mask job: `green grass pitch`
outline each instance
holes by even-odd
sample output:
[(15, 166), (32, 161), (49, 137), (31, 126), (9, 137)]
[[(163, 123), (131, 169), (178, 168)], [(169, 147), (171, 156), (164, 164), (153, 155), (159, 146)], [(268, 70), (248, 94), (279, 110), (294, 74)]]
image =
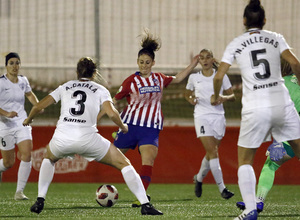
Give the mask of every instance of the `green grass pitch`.
[[(198, 198), (194, 196), (194, 184), (151, 184), (147, 192), (151, 197), (151, 203), (165, 214), (162, 216), (142, 216), (140, 212), (140, 208), (131, 208), (131, 202), (136, 199), (131, 193), (125, 184), (113, 184), (119, 190), (119, 200), (113, 207), (109, 208), (100, 207), (95, 200), (95, 191), (100, 184), (73, 184), (53, 183), (50, 185), (43, 212), (38, 215), (29, 211), (30, 207), (35, 201), (37, 194), (37, 183), (28, 183), (25, 190), (25, 194), (30, 198), (28, 201), (15, 201), (13, 198), (16, 187), (16, 183), (0, 183), (0, 219), (50, 219), (54, 220), (75, 219), (114, 219), (118, 220), (139, 219), (213, 219), (232, 219), (242, 212), (236, 208), (235, 203), (242, 200), (237, 185), (227, 185), (231, 191), (235, 192), (235, 196), (228, 200), (222, 199), (216, 185), (212, 184), (204, 184), (202, 197)], [(259, 215), (259, 219), (265, 219), (269, 220), (280, 219), (300, 219), (300, 185), (275, 185), (269, 195), (266, 202), (264, 211)]]

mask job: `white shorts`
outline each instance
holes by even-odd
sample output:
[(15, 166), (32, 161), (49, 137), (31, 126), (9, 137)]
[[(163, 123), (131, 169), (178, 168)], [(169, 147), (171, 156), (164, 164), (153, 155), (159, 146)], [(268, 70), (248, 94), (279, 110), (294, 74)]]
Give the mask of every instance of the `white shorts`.
[(94, 161), (92, 160), (100, 161), (107, 153), (111, 144), (111, 142), (103, 137), (98, 133), (92, 133), (88, 135), (82, 137), (80, 141), (76, 140), (76, 141), (71, 140), (68, 138), (63, 138), (55, 132), (49, 144), (50, 150), (55, 157), (59, 158), (68, 157), (72, 157), (77, 154), (83, 157), (89, 161)]
[(3, 150), (11, 150), (15, 148), (15, 144), (17, 144), (25, 140), (32, 140), (32, 127), (30, 126), (18, 126), (20, 127), (13, 128), (6, 130), (1, 130), (0, 133), (0, 149)]
[(225, 116), (220, 114), (221, 115), (216, 114), (213, 114), (209, 115), (205, 115), (194, 118), (195, 130), (196, 130), (197, 138), (204, 136), (212, 136), (217, 139), (220, 140), (224, 137), (225, 133), (226, 125), (226, 121)]
[(293, 104), (289, 106), (278, 106), (270, 108), (261, 108), (250, 111), (242, 112), (242, 118), (238, 143), (238, 146), (249, 148), (258, 148), (263, 142), (270, 141), (272, 136), (276, 141), (281, 142), (298, 139), (300, 138), (300, 118)]

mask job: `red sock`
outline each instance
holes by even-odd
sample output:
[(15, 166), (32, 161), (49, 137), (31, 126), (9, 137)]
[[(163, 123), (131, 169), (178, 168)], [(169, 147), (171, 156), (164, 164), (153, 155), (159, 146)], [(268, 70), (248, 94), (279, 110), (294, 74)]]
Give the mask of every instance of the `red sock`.
[(140, 176), (145, 189), (146, 191), (151, 181), (152, 172), (152, 168), (154, 167), (147, 165), (143, 165), (140, 172)]

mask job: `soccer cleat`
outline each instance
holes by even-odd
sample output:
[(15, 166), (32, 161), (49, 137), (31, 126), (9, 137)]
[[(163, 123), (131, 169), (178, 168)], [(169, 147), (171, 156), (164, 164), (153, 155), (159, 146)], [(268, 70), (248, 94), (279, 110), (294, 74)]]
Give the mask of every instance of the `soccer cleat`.
[(226, 188), (222, 191), (221, 196), (221, 197), (225, 199), (230, 199), (233, 195), (234, 197), (234, 193), (230, 191)]
[(19, 191), (15, 193), (14, 198), (16, 201), (21, 200), (28, 200), (28, 197), (24, 195), (25, 194), (21, 191)]
[(143, 204), (140, 206), (142, 206), (141, 211), (142, 215), (162, 215), (164, 214), (160, 211), (154, 208), (152, 204), (148, 203)]
[[(141, 203), (137, 200), (133, 202), (132, 205), (133, 208), (140, 207), (141, 207)], [(150, 201), (151, 199), (150, 195), (147, 195), (148, 200)]]
[(195, 189), (195, 193), (196, 197), (201, 197), (202, 193), (202, 182), (198, 182), (197, 179), (197, 175), (194, 176)]
[[(262, 212), (264, 207), (264, 203), (262, 202), (258, 202), (257, 205), (257, 211), (258, 213)], [(239, 209), (244, 210), (245, 210), (245, 203), (243, 202), (237, 202), (236, 205)]]
[(253, 210), (249, 212), (248, 213), (245, 209), (242, 214), (235, 218), (233, 219), (236, 220), (257, 220), (258, 216), (257, 210)]
[(42, 212), (42, 211), (44, 207), (44, 203), (45, 199), (41, 197), (38, 197), (36, 202), (32, 206), (30, 209), (31, 212), (34, 212), (38, 214), (41, 212)]

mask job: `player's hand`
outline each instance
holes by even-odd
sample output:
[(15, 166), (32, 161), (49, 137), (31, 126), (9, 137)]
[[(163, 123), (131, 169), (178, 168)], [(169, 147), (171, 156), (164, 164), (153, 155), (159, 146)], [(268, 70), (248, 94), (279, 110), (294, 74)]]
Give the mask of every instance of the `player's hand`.
[(32, 119), (30, 120), (27, 118), (26, 118), (23, 123), (23, 126), (29, 126), (30, 124), (31, 122), (32, 124)]
[(277, 162), (275, 161), (280, 161), (287, 153), (282, 143), (274, 142), (269, 146), (267, 151), (269, 156), (271, 160)]
[(193, 105), (196, 105), (197, 103), (197, 98), (194, 96), (189, 96), (188, 102)]
[(121, 128), (122, 133), (126, 134), (128, 131), (128, 125), (127, 124), (123, 124), (124, 126), (124, 128)]
[(18, 117), (18, 113), (14, 111), (10, 112), (9, 111), (7, 115), (6, 116), (6, 117), (11, 118)]
[(222, 97), (220, 96), (219, 95), (217, 99), (216, 100), (215, 95), (212, 95), (211, 98), (211, 105), (216, 106), (216, 105), (220, 105), (222, 102)]

